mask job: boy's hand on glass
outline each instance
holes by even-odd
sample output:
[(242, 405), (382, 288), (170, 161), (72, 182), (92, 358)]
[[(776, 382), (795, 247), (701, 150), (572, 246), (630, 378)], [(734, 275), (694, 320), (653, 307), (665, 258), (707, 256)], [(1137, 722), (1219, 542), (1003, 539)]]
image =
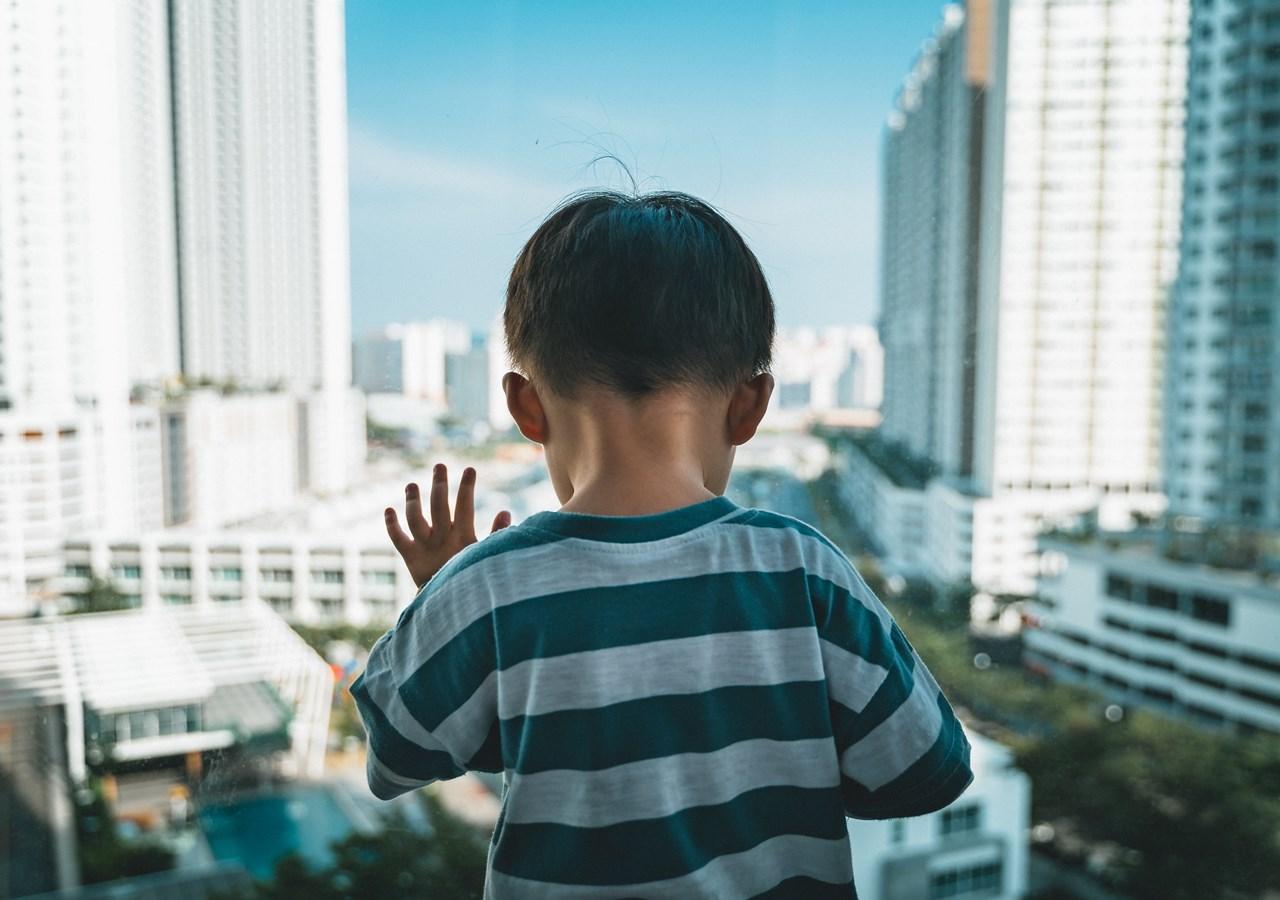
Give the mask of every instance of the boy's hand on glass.
[[(401, 527), (395, 509), (388, 507), (383, 514), (390, 539), (404, 561), (416, 585), (420, 588), (451, 558), (465, 547), (477, 541), (474, 517), (474, 492), (476, 473), (473, 468), (467, 467), (463, 473), (452, 518), (449, 510), (447, 468), (439, 463), (434, 468), (430, 499), (430, 523), (424, 513), (419, 487), (415, 482), (405, 486), (405, 511), (408, 533)], [(511, 514), (503, 510), (494, 517), (491, 531), (495, 532), (511, 524)]]

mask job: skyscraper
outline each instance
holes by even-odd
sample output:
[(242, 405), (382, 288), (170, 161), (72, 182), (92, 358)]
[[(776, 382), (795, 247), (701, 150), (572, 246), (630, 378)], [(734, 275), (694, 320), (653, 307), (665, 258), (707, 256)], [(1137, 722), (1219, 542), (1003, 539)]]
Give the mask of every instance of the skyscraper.
[(956, 5), (946, 6), (939, 31), (928, 41), (906, 81), (887, 125), (883, 151), (882, 269), (880, 334), (884, 349), (884, 436), (962, 476), (972, 473), (973, 414), (978, 255), (974, 251), (980, 228), (986, 86), (990, 78), (990, 10), (987, 0), (975, 0), (967, 10)]
[(981, 491), (1095, 490), (1110, 496), (1150, 495), (1160, 491), (1160, 394), (1165, 297), (1176, 271), (1189, 0), (1001, 0), (985, 156), (982, 226), (974, 245), (981, 256), (974, 406), (974, 478)]
[(343, 3), (339, 0), (172, 0), (171, 7), (174, 131), (176, 154), (183, 371), (190, 376), (264, 383), (281, 381), (293, 389), (346, 388), (350, 382), (349, 272)]
[(159, 437), (155, 414), (129, 406), (130, 381), (173, 372), (177, 362), (172, 198), (167, 147), (167, 57), (165, 4), (160, 0), (122, 0), (117, 3), (12, 1), (0, 6), (0, 220), (0, 548), (0, 610), (22, 610), (27, 590), (59, 570), (58, 544), (68, 529), (153, 527), (159, 520)]
[(1280, 27), (1280, 10), (1274, 3), (1194, 3), (1192, 18), (1183, 224), (1179, 273), (1170, 306), (1165, 430), (1166, 478), (1171, 511), (1245, 525), (1280, 528), (1280, 308), (1277, 276), (1280, 239)]
[(126, 395), (131, 379), (171, 374), (177, 367), (172, 184), (169, 152), (167, 23), (164, 0), (123, 0), (107, 4), (15, 0), (0, 9), (0, 143), (0, 397), (0, 409), (48, 411), (95, 407)]

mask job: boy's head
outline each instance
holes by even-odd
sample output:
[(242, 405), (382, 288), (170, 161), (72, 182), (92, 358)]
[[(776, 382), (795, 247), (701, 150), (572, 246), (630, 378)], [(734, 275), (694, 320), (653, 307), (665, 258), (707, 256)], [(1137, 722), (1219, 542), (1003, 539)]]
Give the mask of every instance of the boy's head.
[(689, 195), (665, 192), (631, 196), (613, 192), (594, 192), (574, 196), (555, 210), (525, 244), (511, 272), (504, 315), (505, 334), (513, 362), (536, 383), (565, 398), (589, 387), (600, 388), (638, 400), (670, 386), (729, 390), (769, 369), (774, 331), (774, 305), (761, 265), (735, 229), (714, 208)]

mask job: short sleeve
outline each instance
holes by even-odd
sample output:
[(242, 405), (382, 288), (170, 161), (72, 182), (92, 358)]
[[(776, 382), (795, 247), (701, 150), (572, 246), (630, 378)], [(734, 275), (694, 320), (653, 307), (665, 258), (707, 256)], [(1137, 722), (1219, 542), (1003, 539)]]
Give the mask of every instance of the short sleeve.
[(501, 770), (497, 723), (495, 655), (488, 601), (479, 592), (462, 590), (442, 571), (416, 598), (393, 629), (379, 639), (370, 652), (364, 671), (350, 687), (368, 736), (368, 779), (372, 793), (386, 800), (434, 781), (456, 777), (469, 769)]
[(879, 819), (921, 815), (942, 808), (960, 796), (972, 780), (969, 744), (961, 725), (934, 678), (884, 606), (842, 555), (831, 579), (818, 579), (813, 591), (816, 618), (829, 693), (831, 719), (839, 756), (845, 812), (853, 818)]

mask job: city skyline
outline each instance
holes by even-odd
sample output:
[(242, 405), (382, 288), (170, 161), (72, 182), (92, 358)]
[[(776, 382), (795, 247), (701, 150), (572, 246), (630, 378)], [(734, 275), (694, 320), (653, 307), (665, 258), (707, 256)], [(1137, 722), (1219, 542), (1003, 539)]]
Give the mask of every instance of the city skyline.
[(506, 278), (518, 247), (553, 205), (572, 191), (593, 186), (625, 186), (618, 167), (589, 164), (601, 152), (615, 152), (635, 168), (642, 187), (687, 190), (721, 206), (759, 254), (776, 296), (780, 323), (796, 325), (872, 324), (876, 310), (879, 155), (888, 97), (898, 91), (906, 60), (918, 54), (943, 6), (938, 0), (914, 0), (876, 9), (872, 28), (858, 6), (829, 3), (803, 9), (781, 3), (689, 8), (666, 2), (600, 17), (563, 4), (533, 9), (505, 3), (439, 7), (407, 3), (347, 4), (351, 186), (353, 334), (388, 324), (464, 313), (470, 324), (483, 329), (500, 307)]

